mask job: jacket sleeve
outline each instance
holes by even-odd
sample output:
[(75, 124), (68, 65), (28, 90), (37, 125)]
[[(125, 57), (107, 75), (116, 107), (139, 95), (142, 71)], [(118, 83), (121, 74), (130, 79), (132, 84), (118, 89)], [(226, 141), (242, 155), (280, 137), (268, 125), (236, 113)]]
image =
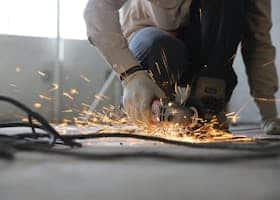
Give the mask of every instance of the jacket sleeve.
[(247, 12), (244, 37), (242, 43), (242, 53), (244, 62), (246, 66), (246, 71), (248, 78), (251, 94), (255, 99), (258, 106), (263, 119), (271, 118), (275, 118), (277, 114), (274, 99), (274, 95), (278, 88), (278, 80), (276, 68), (275, 63), (275, 48), (272, 44), (270, 32), (272, 26), (271, 11), (271, 0), (248, 0), (246, 8)]
[(133, 66), (139, 65), (136, 59), (128, 47), (128, 44), (122, 33), (121, 26), (119, 20), (119, 10), (127, 0), (89, 0), (85, 9), (84, 13), (84, 17), (86, 24), (87, 28), (87, 32), (89, 40), (101, 53), (117, 73), (121, 73)]

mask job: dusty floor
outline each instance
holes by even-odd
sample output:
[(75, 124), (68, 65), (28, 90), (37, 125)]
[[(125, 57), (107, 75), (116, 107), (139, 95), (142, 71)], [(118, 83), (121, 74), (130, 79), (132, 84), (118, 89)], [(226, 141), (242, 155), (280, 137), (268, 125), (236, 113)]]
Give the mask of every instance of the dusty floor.
[[(64, 155), (28, 152), (16, 152), (16, 159), (12, 161), (0, 160), (0, 200), (30, 200), (34, 199), (47, 200), (56, 199), (79, 200), (108, 200), (112, 199), (116, 200), (171, 199), (212, 199), (219, 200), (232, 199), (261, 200), (280, 199), (280, 159), (279, 155), (263, 154), (244, 151), (200, 149), (188, 148), (143, 141), (118, 139), (103, 139), (84, 142), (84, 148), (68, 150), (77, 154), (73, 155)], [(247, 132), (248, 134), (261, 136), (263, 133)], [(113, 153), (114, 157), (110, 157)]]

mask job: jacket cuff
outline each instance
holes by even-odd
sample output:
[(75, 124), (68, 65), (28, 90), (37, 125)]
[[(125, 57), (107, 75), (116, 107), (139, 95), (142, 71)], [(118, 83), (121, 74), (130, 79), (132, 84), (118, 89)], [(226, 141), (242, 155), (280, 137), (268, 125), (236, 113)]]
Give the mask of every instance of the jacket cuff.
[(151, 78), (150, 77), (147, 71), (143, 70), (139, 70), (141, 71), (136, 71), (136, 72), (126, 77), (126, 79), (121, 82), (121, 83), (123, 87), (126, 87), (130, 81), (136, 78), (144, 79), (143, 78), (144, 76), (146, 80), (146, 76), (147, 77)]
[(143, 67), (139, 66), (135, 66), (130, 68), (124, 72), (120, 74), (120, 80), (123, 81), (128, 77), (138, 71), (143, 71), (144, 69)]

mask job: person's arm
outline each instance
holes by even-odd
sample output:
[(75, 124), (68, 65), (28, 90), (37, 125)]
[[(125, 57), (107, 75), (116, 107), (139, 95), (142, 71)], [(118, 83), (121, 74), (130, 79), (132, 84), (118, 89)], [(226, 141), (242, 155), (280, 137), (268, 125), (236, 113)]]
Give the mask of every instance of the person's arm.
[(89, 40), (101, 53), (113, 68), (119, 75), (130, 72), (129, 75), (126, 75), (124, 80), (122, 80), (122, 85), (124, 90), (123, 101), (125, 111), (128, 113), (129, 117), (135, 121), (150, 122), (150, 108), (152, 100), (156, 98), (160, 98), (164, 97), (164, 93), (158, 86), (149, 76), (147, 72), (140, 70), (130, 70), (139, 65), (136, 59), (128, 47), (128, 43), (123, 35), (119, 18), (119, 10), (127, 0), (89, 0), (84, 13), (84, 18), (86, 23)]
[[(98, 49), (105, 58), (105, 59), (113, 68), (118, 74), (120, 74), (139, 64), (138, 62), (128, 47), (128, 43), (122, 32), (121, 25), (119, 19), (119, 10), (128, 0), (89, 0), (84, 12), (84, 17), (86, 24), (89, 41)], [(146, 0), (151, 3), (150, 11), (150, 15), (157, 27), (167, 31), (175, 31), (179, 26), (183, 16), (187, 15), (191, 0)]]
[(86, 23), (87, 29), (87, 33), (89, 40), (101, 53), (105, 58), (105, 59), (113, 68), (118, 74), (120, 74), (126, 71), (130, 68), (139, 64), (132, 53), (128, 48), (128, 44), (122, 33), (121, 26), (119, 20), (119, 10), (127, 0), (89, 0), (84, 12), (84, 18)]
[(272, 119), (277, 117), (277, 112), (274, 97), (275, 94), (278, 89), (278, 80), (276, 68), (275, 63), (275, 47), (272, 45), (270, 31), (272, 26), (271, 11), (271, 0), (247, 0), (247, 13), (245, 27), (245, 33), (244, 38), (242, 42), (242, 53), (244, 62), (245, 62), (251, 94), (255, 99), (260, 111), (263, 120)]

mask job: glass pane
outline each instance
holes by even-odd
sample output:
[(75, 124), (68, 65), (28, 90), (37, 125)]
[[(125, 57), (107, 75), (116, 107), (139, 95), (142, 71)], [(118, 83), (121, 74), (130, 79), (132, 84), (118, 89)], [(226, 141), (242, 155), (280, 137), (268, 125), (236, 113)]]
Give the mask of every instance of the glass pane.
[(57, 20), (56, 22), (57, 10), (57, 0), (0, 0), (0, 34), (17, 35), (31, 36), (46, 37), (56, 37), (56, 26)]

